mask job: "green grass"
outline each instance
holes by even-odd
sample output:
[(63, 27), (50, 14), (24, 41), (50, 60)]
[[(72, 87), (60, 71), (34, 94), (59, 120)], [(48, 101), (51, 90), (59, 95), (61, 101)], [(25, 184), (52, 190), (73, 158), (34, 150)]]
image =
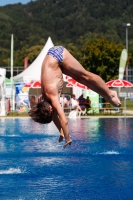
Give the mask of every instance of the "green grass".
[(7, 117), (28, 117), (28, 113), (24, 112), (23, 113), (19, 113), (15, 111), (16, 112), (11, 112), (7, 114)]
[[(129, 110), (133, 110), (133, 100), (127, 99), (126, 98), (126, 109)], [(124, 100), (121, 100), (121, 107), (124, 107), (125, 105), (124, 104)], [(108, 107), (114, 108), (114, 106), (110, 105), (106, 105), (104, 106), (105, 108)]]
[[(128, 100), (127, 98), (126, 103), (126, 109), (129, 110), (133, 110), (133, 100)], [(124, 107), (124, 100), (120, 102), (122, 102), (122, 107)]]

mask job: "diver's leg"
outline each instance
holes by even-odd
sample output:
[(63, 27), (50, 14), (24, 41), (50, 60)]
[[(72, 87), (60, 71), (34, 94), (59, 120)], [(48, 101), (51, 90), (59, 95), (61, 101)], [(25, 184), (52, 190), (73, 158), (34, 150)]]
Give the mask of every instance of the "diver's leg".
[(66, 49), (64, 49), (63, 56), (62, 71), (65, 74), (72, 77), (73, 78), (77, 81), (98, 93), (114, 106), (120, 106), (121, 104), (119, 99), (118, 99), (116, 91), (113, 91), (108, 88), (105, 83), (101, 77), (86, 70), (83, 67)]

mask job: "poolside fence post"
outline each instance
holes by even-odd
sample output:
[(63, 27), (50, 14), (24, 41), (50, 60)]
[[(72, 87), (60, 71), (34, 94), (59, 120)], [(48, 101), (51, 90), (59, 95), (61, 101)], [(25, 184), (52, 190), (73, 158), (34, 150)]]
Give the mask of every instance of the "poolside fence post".
[(124, 114), (126, 118), (126, 98), (125, 96), (124, 103)]

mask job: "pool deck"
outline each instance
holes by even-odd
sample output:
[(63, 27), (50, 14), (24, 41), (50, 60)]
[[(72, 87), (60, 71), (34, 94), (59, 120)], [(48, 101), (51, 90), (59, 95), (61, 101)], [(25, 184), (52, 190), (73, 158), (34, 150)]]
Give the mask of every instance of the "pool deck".
[[(98, 115), (86, 115), (84, 116), (76, 117), (77, 119), (80, 118), (133, 118), (133, 115), (102, 115), (104, 116)], [(0, 116), (0, 119), (5, 118), (5, 119), (18, 118), (24, 119), (27, 118), (31, 118), (27, 116)], [(66, 116), (67, 118), (69, 117), (67, 116)]]
[[(109, 114), (100, 115), (96, 114), (98, 115), (94, 114), (86, 115), (82, 115), (79, 117), (75, 117), (78, 118), (126, 118), (124, 117), (129, 118), (133, 118), (133, 110), (126, 110), (126, 115), (124, 112), (119, 114), (119, 112), (116, 116), (116, 112), (112, 112), (111, 113), (111, 114), (107, 113)], [(8, 118), (6, 119), (11, 118), (31, 118), (28, 116), (23, 116), (19, 115), (21, 116), (17, 115), (19, 116), (0, 116), (0, 118)], [(68, 114), (70, 113), (65, 113), (67, 118), (68, 118)], [(114, 116), (113, 114), (114, 113)]]

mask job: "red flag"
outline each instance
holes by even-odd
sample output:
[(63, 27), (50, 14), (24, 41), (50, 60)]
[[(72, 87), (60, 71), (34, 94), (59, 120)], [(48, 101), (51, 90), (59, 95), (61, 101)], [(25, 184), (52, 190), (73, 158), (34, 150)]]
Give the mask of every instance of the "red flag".
[(25, 57), (24, 60), (24, 71), (28, 66), (28, 57)]

